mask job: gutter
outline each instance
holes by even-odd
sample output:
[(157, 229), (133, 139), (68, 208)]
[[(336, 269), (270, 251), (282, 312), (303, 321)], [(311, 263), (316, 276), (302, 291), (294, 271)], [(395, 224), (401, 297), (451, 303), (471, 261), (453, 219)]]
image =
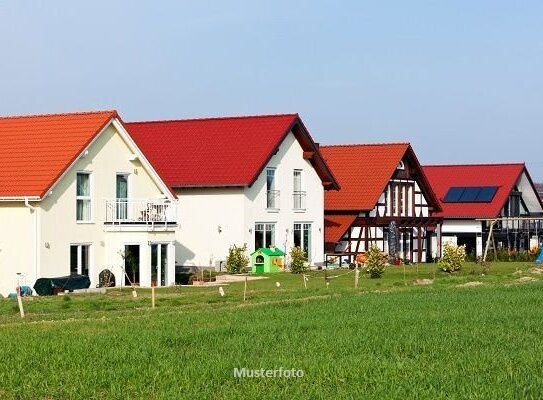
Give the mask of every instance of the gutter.
[(34, 215), (34, 236), (33, 240), (34, 258), (34, 274), (35, 274), (34, 278), (38, 280), (38, 213), (36, 207), (32, 206), (29, 202), (29, 198), (25, 196), (24, 201), (25, 207), (29, 208)]

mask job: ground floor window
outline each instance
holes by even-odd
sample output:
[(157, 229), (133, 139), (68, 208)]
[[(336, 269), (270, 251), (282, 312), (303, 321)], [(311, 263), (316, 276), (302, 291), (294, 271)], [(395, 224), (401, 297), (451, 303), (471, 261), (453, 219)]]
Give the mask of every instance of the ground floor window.
[(311, 257), (311, 224), (309, 223), (295, 223), (293, 231), (294, 235), (294, 246), (299, 247), (303, 249), (307, 258), (310, 259)]
[(167, 257), (167, 244), (151, 244), (151, 286), (166, 286), (167, 278), (167, 266), (168, 262)]
[(259, 248), (266, 248), (275, 245), (275, 223), (256, 223), (255, 226), (255, 250)]
[(90, 244), (77, 244), (70, 246), (70, 274), (76, 274), (89, 275)]

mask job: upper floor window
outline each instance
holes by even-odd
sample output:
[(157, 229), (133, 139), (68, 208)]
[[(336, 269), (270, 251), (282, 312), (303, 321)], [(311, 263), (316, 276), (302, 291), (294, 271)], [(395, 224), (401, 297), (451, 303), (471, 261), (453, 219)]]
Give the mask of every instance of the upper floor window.
[(293, 208), (296, 210), (300, 210), (305, 209), (305, 198), (306, 192), (302, 190), (302, 170), (296, 169), (293, 172)]
[(266, 168), (266, 187), (267, 203), (266, 207), (269, 209), (279, 209), (279, 192), (276, 188), (275, 168)]
[(92, 216), (91, 210), (92, 204), (90, 183), (91, 177), (90, 179), (91, 174), (88, 172), (78, 172), (76, 179), (76, 220), (79, 221), (86, 222), (91, 221)]

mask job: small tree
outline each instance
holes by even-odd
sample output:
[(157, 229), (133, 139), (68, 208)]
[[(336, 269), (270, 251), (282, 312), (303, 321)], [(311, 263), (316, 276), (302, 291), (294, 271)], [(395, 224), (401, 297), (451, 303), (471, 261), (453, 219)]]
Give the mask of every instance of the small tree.
[(371, 278), (381, 278), (385, 270), (386, 262), (388, 257), (382, 253), (380, 249), (376, 246), (372, 245), (366, 253), (366, 270), (370, 275)]
[(247, 272), (247, 267), (249, 263), (249, 258), (246, 253), (247, 249), (247, 243), (242, 246), (232, 245), (229, 249), (229, 253), (226, 260), (226, 266), (227, 272), (234, 274)]
[(451, 243), (445, 243), (443, 250), (443, 255), (439, 262), (440, 266), (443, 271), (451, 273), (460, 270), (465, 260), (466, 256), (466, 245), (458, 246)]
[(307, 258), (304, 251), (301, 247), (292, 247), (290, 254), (290, 271), (293, 273), (300, 274), (309, 271), (309, 267), (307, 263)]

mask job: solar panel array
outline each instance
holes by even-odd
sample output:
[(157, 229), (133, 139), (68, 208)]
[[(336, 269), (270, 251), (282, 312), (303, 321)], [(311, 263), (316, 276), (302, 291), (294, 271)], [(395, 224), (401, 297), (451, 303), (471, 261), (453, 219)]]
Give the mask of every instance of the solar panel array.
[(445, 202), (451, 203), (472, 202), (485, 202), (487, 203), (492, 201), (498, 189), (498, 186), (476, 186), (472, 187), (451, 187), (448, 191), (443, 200)]

